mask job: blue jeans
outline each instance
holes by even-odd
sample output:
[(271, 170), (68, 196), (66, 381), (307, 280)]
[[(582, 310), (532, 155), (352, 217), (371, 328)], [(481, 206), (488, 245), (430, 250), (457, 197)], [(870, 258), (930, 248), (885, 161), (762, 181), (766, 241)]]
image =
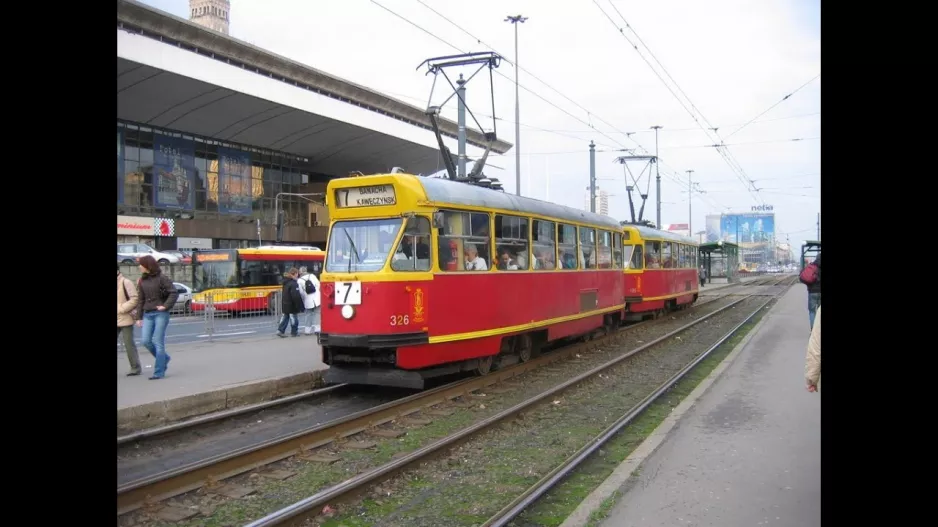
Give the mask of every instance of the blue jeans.
[(168, 311), (153, 311), (143, 313), (142, 341), (142, 345), (154, 356), (155, 360), (154, 372), (153, 377), (162, 378), (165, 374), (168, 363), (171, 358), (166, 352), (165, 345), (165, 333), (169, 322), (170, 316)]
[(812, 330), (815, 319), (817, 309), (820, 304), (821, 297), (821, 293), (809, 293), (808, 298), (809, 319), (810, 327)]
[(278, 326), (278, 331), (280, 334), (284, 334), (286, 330), (288, 322), (289, 321), (291, 328), (291, 334), (295, 336), (298, 335), (298, 331), (299, 321), (297, 314), (283, 314), (281, 318), (280, 322)]

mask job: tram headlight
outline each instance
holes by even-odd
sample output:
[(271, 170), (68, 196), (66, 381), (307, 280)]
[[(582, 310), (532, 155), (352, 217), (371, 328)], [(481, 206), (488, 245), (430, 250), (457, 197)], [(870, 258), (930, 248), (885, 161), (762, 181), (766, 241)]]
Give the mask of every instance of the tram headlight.
[(343, 317), (347, 320), (351, 319), (355, 313), (354, 307), (350, 305), (346, 305), (341, 308), (341, 313)]

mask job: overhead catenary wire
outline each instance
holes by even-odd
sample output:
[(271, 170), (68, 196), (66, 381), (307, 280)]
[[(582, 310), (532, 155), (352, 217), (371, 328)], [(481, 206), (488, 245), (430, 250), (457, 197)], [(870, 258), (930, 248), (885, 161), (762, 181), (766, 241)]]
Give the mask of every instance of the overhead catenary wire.
[(820, 73), (790, 93), (786, 95), (781, 99), (748, 121), (728, 135), (724, 139), (728, 139), (746, 127), (754, 122), (760, 117), (791, 97), (796, 93), (809, 84), (820, 77)]
[(725, 145), (719, 145), (715, 144), (707, 145), (678, 145), (665, 147), (669, 149), (706, 148), (718, 148), (722, 146), (741, 146), (763, 144), (769, 144), (787, 142), (797, 142), (813, 140), (820, 140), (820, 137), (811, 137), (807, 138), (794, 138), (746, 142), (736, 143)]
[[(632, 151), (617, 140), (606, 133), (598, 129), (589, 122), (585, 121), (525, 86), (519, 83), (519, 87), (575, 120), (594, 130), (618, 146), (622, 147), (622, 151)], [(406, 17), (394, 11), (375, 0), (369, 0), (374, 4), (396, 17), (455, 50), (461, 53), (466, 53), (466, 51), (454, 45)], [(582, 106), (523, 68), (519, 68), (534, 78), (573, 103), (579, 108), (586, 112), (590, 118), (596, 115), (587, 110)], [(649, 154), (649, 151), (629, 134), (618, 129), (597, 116), (597, 120), (606, 124), (620, 133), (625, 134), (630, 141), (635, 144), (642, 153)], [(667, 170), (663, 173), (677, 184), (683, 185), (675, 170), (671, 168), (671, 174)], [(479, 39), (460, 27), (462, 31), (481, 43), (481, 39)], [(514, 83), (509, 77), (495, 70), (495, 73)], [(718, 204), (719, 208), (728, 209), (724, 205)], [(458, 27), (454, 22), (444, 17), (449, 22)], [(704, 193), (699, 188), (697, 192)], [(491, 50), (499, 53), (490, 46)], [(668, 166), (663, 163), (659, 160), (663, 166)]]
[[(403, 21), (409, 24), (453, 49), (461, 53), (467, 53), (467, 51), (459, 47), (454, 45), (404, 16), (396, 12), (385, 6), (376, 0), (369, 0), (374, 4)], [(519, 87), (572, 118), (588, 127), (593, 128), (591, 124), (578, 117), (539, 94), (519, 83)], [(514, 81), (504, 74), (497, 70), (493, 70), (494, 73), (508, 80), (514, 85)], [(617, 140), (602, 132), (598, 132), (613, 143), (622, 145)]]
[[(822, 112), (814, 112), (812, 113), (794, 115), (770, 119), (766, 119), (755, 121), (751, 124), (765, 123), (793, 119), (817, 116)], [(700, 132), (700, 127), (686, 128), (671, 128), (663, 126), (669, 133), (680, 132)], [(595, 133), (595, 130), (543, 130), (552, 133), (556, 132), (569, 133)], [(626, 134), (643, 133), (653, 134), (654, 130), (650, 129), (648, 130), (637, 130), (633, 132), (622, 132), (614, 131), (609, 133), (622, 133)], [(721, 128), (725, 127), (740, 126), (746, 123), (732, 123), (734, 124), (722, 125)]]
[[(634, 42), (626, 35), (624, 31), (602, 7), (597, 0), (593, 0), (594, 4), (632, 48), (638, 53), (640, 57), (665, 86), (671, 94), (711, 140), (721, 145), (725, 142), (720, 136), (717, 130), (696, 106), (670, 74), (624, 17), (617, 7), (610, 3), (625, 25), (633, 34), (672, 82), (677, 90), (681, 92), (687, 102), (686, 104), (645, 56)], [(750, 178), (727, 147), (723, 146), (715, 149), (733, 171), (739, 176), (747, 191), (755, 201), (759, 202), (758, 197), (753, 193), (754, 187)], [(716, 137), (714, 140), (710, 135), (711, 130)], [(701, 123), (701, 119), (706, 123), (706, 127)]]

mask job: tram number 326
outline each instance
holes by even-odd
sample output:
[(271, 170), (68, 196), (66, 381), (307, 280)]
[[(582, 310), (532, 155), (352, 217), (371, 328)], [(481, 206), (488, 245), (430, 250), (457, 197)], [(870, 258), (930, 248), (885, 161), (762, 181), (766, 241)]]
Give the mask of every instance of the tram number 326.
[(390, 326), (405, 326), (410, 324), (410, 320), (408, 315), (390, 315)]

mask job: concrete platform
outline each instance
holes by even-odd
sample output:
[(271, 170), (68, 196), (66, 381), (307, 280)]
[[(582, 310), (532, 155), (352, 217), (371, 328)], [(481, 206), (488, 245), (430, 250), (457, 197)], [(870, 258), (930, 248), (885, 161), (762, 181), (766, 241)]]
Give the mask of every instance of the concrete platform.
[(130, 365), (123, 351), (117, 355), (117, 391), (118, 429), (124, 432), (168, 423), (191, 417), (300, 392), (320, 385), (322, 372), (326, 367), (321, 361), (321, 353), (315, 336), (279, 338), (272, 333), (268, 336), (216, 342), (195, 343), (177, 347), (168, 343), (168, 351), (172, 358), (165, 379), (148, 380), (153, 371), (154, 358), (143, 348), (137, 347), (144, 368), (141, 376), (127, 377)]
[(820, 394), (806, 392), (803, 379), (806, 346), (809, 334), (806, 288), (797, 284), (786, 293), (745, 342), (714, 373), (709, 388), (702, 386), (684, 403), (574, 513), (563, 526), (581, 525), (615, 489), (622, 493), (601, 526), (606, 527), (709, 526), (727, 527), (768, 525), (775, 526), (807, 527), (820, 526)]

